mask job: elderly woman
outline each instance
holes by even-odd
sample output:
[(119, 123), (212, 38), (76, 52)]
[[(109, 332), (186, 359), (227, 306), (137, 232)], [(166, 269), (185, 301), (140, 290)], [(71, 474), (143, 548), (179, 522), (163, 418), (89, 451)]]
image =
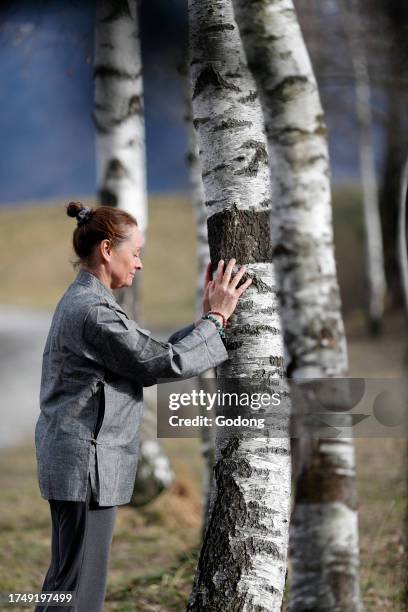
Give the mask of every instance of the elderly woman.
[[(141, 254), (143, 239), (135, 219), (126, 212), (110, 207), (87, 208), (71, 201), (66, 213), (78, 221), (73, 236), (73, 244), (81, 269), (57, 305), (44, 349), (40, 396), (41, 412), (36, 425), (35, 438), (39, 485), (42, 497), (49, 500), (52, 524), (51, 562), (42, 587), (43, 591), (71, 591), (75, 593), (75, 612), (102, 612), (105, 595), (108, 563), (117, 507), (131, 501), (138, 459), (138, 434), (143, 408), (143, 387), (156, 384), (162, 379), (192, 377), (218, 365), (228, 358), (223, 339), (223, 327), (235, 308), (239, 298), (250, 284), (250, 278), (237, 288), (245, 270), (243, 266), (232, 279), (233, 260), (224, 268), (224, 261), (219, 262), (215, 277), (211, 281), (211, 266), (207, 267), (202, 319), (172, 335), (167, 342), (160, 342), (129, 318), (115, 299), (112, 290), (131, 286), (136, 272), (142, 269)], [(37, 605), (37, 611), (61, 608)]]

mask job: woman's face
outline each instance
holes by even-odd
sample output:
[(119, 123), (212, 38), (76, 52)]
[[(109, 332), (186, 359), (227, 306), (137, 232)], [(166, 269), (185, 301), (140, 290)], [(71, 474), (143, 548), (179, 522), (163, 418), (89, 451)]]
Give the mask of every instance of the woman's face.
[(140, 258), (141, 254), (141, 249), (144, 243), (143, 237), (137, 226), (130, 226), (128, 229), (128, 239), (118, 245), (110, 250), (109, 269), (111, 280), (111, 288), (116, 289), (122, 287), (130, 287), (132, 283), (137, 270), (141, 270), (143, 266)]

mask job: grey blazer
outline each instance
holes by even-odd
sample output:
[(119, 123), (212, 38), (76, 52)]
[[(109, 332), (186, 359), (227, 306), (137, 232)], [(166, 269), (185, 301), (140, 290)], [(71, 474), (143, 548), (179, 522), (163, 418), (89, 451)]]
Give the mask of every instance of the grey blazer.
[[(76, 501), (85, 501), (89, 474), (95, 496), (101, 506), (128, 504), (132, 496), (138, 459), (139, 439), (138, 433), (143, 410), (143, 386), (149, 386), (168, 378), (189, 378), (218, 365), (228, 359), (228, 354), (216, 328), (210, 321), (202, 320), (198, 326), (191, 325), (172, 335), (166, 343), (154, 339), (148, 330), (142, 329), (134, 321), (129, 319), (116, 301), (111, 291), (91, 273), (81, 270), (58, 303), (52, 321), (43, 354), (40, 397), (40, 413), (35, 430), (35, 441), (39, 487), (43, 498)], [(96, 435), (96, 426), (101, 400), (105, 402), (103, 421)]]

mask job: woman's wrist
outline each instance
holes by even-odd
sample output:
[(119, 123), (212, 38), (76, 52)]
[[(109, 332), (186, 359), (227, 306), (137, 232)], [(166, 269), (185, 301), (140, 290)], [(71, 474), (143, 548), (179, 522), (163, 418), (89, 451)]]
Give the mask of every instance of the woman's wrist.
[(218, 314), (210, 312), (208, 312), (202, 316), (202, 320), (208, 320), (212, 322), (215, 326), (221, 337), (221, 338), (225, 338), (225, 334), (224, 327), (223, 323), (224, 319), (222, 314)]
[(225, 327), (224, 322), (222, 315), (215, 313), (211, 311), (209, 311), (203, 316), (210, 316), (211, 314), (211, 317), (217, 319), (222, 326), (223, 327)]

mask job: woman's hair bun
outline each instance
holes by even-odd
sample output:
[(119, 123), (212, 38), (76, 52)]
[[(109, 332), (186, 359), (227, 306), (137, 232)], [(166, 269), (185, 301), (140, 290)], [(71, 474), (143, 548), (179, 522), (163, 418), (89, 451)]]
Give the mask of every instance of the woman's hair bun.
[(82, 209), (85, 208), (80, 202), (74, 202), (72, 201), (67, 205), (66, 210), (68, 216), (71, 217), (75, 218)]

